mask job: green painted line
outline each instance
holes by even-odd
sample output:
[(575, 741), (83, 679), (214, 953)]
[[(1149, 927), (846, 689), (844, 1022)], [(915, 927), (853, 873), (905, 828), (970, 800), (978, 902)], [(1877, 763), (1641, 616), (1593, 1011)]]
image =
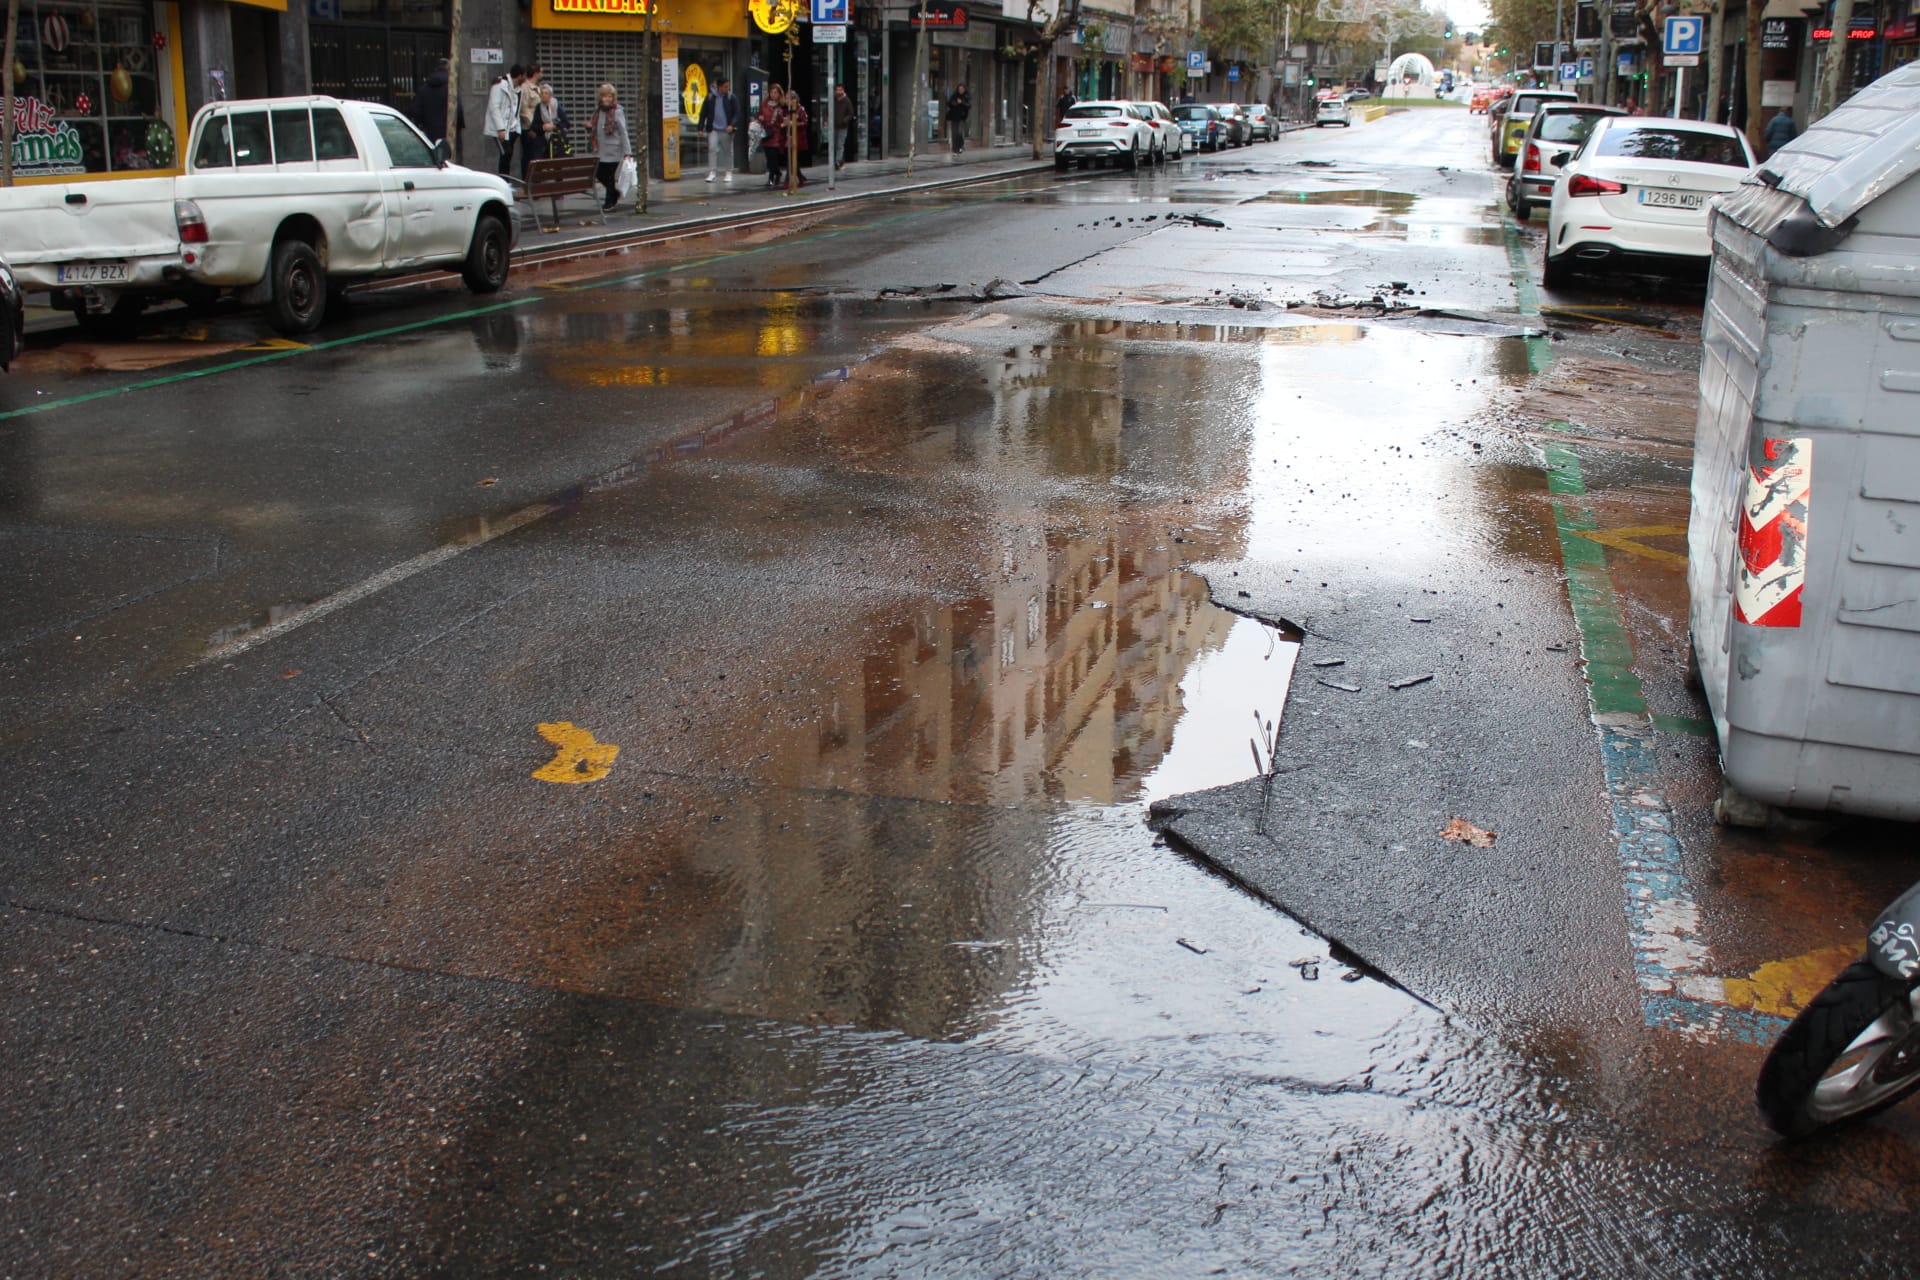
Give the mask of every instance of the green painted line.
[(1654, 711), (1651, 717), (1654, 728), (1662, 732), (1695, 736), (1714, 740), (1717, 736), (1713, 721), (1693, 717), (1674, 715)]
[[(1526, 249), (1513, 222), (1503, 217), (1502, 226), (1514, 285), (1522, 313), (1536, 316), (1540, 314), (1539, 295), (1532, 279), (1526, 256)], [(1550, 340), (1543, 336), (1533, 336), (1525, 339), (1528, 354), (1529, 372), (1537, 375), (1545, 371), (1552, 359)]]

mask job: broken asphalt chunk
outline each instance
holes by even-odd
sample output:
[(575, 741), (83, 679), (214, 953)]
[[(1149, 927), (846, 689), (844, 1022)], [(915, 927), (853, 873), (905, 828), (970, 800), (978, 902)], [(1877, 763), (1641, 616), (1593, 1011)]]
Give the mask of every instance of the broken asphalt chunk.
[(1389, 682), (1389, 688), (1398, 690), (1411, 687), (1428, 682), (1434, 679), (1433, 674), (1428, 673)]
[(1492, 846), (1496, 838), (1496, 833), (1491, 830), (1482, 828), (1455, 816), (1449, 822), (1439, 833), (1441, 838), (1459, 842), (1477, 848), (1487, 848)]

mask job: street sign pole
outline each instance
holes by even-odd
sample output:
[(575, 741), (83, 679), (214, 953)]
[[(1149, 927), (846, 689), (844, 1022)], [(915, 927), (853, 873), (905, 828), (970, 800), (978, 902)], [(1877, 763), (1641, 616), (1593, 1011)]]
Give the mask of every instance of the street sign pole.
[(1684, 118), (1682, 114), (1685, 100), (1685, 87), (1687, 71), (1686, 66), (1677, 66), (1675, 70), (1675, 97), (1673, 113), (1676, 118)]

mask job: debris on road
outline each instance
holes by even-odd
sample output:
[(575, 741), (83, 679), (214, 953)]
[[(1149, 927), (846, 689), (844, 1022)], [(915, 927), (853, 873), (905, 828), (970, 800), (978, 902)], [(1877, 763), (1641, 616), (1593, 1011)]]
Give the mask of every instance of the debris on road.
[(1317, 981), (1319, 974), (1319, 960), (1315, 958), (1308, 958), (1289, 962), (1289, 967), (1298, 970), (1303, 980), (1308, 981)]
[(1312, 661), (1311, 665), (1318, 668), (1338, 667), (1344, 665), (1346, 660), (1343, 658), (1327, 658)]
[(1389, 682), (1389, 688), (1398, 690), (1416, 686), (1430, 681), (1434, 679), (1432, 672)]
[(1352, 693), (1357, 693), (1362, 691), (1358, 685), (1321, 679), (1317, 682), (1326, 687), (1340, 691)]
[(1227, 226), (1223, 221), (1199, 214), (1183, 214), (1168, 215), (1167, 222), (1173, 222), (1186, 223), (1194, 226), (1223, 229)]
[(1491, 830), (1479, 827), (1456, 816), (1451, 819), (1446, 827), (1439, 832), (1441, 838), (1463, 843), (1476, 848), (1489, 848), (1495, 843), (1496, 833)]
[(1197, 955), (1205, 955), (1209, 953), (1207, 949), (1199, 947), (1183, 938), (1175, 938), (1176, 943), (1182, 947)]

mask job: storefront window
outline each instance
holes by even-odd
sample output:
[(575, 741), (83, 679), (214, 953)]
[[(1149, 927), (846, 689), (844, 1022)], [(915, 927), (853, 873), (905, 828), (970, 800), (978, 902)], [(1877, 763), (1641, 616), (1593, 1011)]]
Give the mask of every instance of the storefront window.
[(102, 0), (80, 3), (39, 3), (22, 0), (16, 34), (13, 170), (21, 178), (174, 168), (176, 152), (166, 38), (149, 5)]

